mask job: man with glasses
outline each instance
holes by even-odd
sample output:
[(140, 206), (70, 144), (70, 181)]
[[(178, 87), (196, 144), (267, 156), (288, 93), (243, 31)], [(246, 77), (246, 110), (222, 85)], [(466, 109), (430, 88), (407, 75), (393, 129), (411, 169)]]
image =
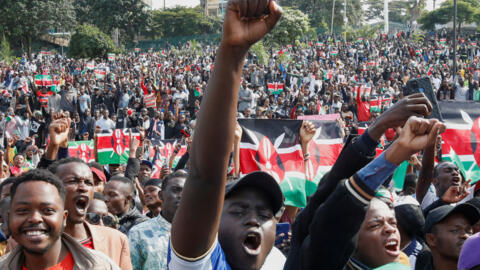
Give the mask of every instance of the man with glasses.
[(87, 220), (90, 224), (103, 226), (112, 228), (117, 229), (118, 222), (118, 218), (117, 218), (110, 213), (109, 212), (102, 193), (95, 192), (93, 199), (88, 208), (87, 213)]

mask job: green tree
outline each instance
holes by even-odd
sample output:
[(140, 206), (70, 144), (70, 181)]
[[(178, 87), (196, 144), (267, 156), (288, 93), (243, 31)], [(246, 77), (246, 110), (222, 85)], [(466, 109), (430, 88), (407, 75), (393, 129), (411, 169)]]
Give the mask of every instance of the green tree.
[[(435, 28), (435, 24), (445, 24), (453, 20), (453, 0), (449, 0), (443, 3), (442, 3), (441, 7), (433, 11), (424, 14), (420, 17), (419, 22), (422, 26), (422, 28), (428, 30), (432, 30)], [(462, 24), (475, 22), (477, 17), (479, 18), (477, 14), (480, 13), (480, 6), (477, 0), (457, 0), (457, 12), (458, 32), (460, 32)]]
[(2, 6), (2, 12), (0, 18), (0, 23), (7, 38), (15, 44), (19, 44), (30, 56), (31, 50), (32, 42), (47, 33), (47, 29), (55, 29), (58, 31), (68, 31), (74, 28), (76, 23), (72, 0), (17, 0), (13, 1), (9, 0), (0, 0), (0, 6)]
[[(426, 4), (426, 0), (394, 0), (389, 2), (389, 21), (397, 22), (402, 23), (406, 23), (411, 22), (417, 20), (424, 11)], [(364, 0), (364, 5), (369, 7), (365, 12), (365, 20), (373, 20), (378, 19), (383, 20), (384, 2), (377, 0)]]
[(309, 32), (310, 24), (309, 17), (300, 10), (287, 7), (285, 7), (283, 15), (280, 21), (274, 29), (266, 36), (264, 40), (265, 44), (269, 47), (273, 47), (282, 45), (293, 44)]
[(95, 2), (95, 0), (75, 0), (74, 3), (74, 7), (76, 15), (76, 18), (79, 24), (83, 24), (88, 23), (92, 24), (94, 23), (94, 19), (92, 16), (93, 6)]
[(108, 53), (114, 53), (118, 51), (109, 35), (103, 33), (100, 29), (95, 26), (89, 25), (84, 24), (77, 27), (74, 33), (71, 38), (69, 48), (69, 57), (80, 58), (102, 58), (106, 57)]
[[(311, 26), (316, 28), (321, 26), (325, 22), (328, 24), (329, 30), (331, 26), (332, 10), (333, 4), (335, 4), (334, 13), (334, 28), (343, 28), (345, 24), (344, 21), (344, 1), (340, 0), (293, 0), (290, 4), (286, 3), (286, 4), (299, 9), (310, 17)], [(347, 7), (346, 8), (347, 13), (346, 16), (348, 21), (346, 25), (357, 26), (361, 24), (363, 16), (363, 10), (361, 0), (346, 0)]]
[(1, 42), (0, 45), (0, 61), (3, 61), (9, 65), (11, 64), (14, 56), (13, 57), (13, 52), (10, 47), (10, 45), (5, 36), (4, 34)]
[(137, 34), (148, 31), (148, 27), (151, 21), (151, 13), (146, 8), (145, 4), (140, 0), (76, 0), (75, 9), (80, 23), (87, 23), (95, 25), (105, 33), (112, 34), (114, 29), (119, 29), (121, 41), (132, 40), (136, 37)]
[(250, 48), (250, 50), (254, 55), (258, 57), (258, 62), (263, 65), (267, 65), (269, 60), (269, 55), (265, 49), (262, 41), (259, 41)]
[(171, 9), (153, 11), (152, 20), (149, 36), (152, 38), (157, 38), (181, 36), (188, 36), (204, 34), (210, 34), (219, 33), (222, 28), (222, 23), (219, 17), (208, 17), (204, 15), (203, 10), (199, 7), (195, 8), (178, 7)]

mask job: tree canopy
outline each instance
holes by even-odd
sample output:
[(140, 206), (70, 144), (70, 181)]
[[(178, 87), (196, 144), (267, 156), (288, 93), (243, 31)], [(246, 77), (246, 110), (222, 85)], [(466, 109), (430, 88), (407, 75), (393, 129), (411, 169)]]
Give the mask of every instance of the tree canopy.
[[(440, 8), (424, 14), (420, 18), (418, 22), (422, 24), (422, 28), (428, 30), (432, 30), (435, 28), (435, 24), (445, 24), (453, 20), (453, 0), (448, 0), (442, 4)], [(460, 30), (462, 24), (478, 21), (480, 12), (480, 6), (479, 1), (475, 0), (457, 0), (457, 13), (458, 29)]]
[(301, 11), (293, 8), (285, 7), (283, 15), (280, 21), (277, 25), (265, 38), (265, 44), (268, 46), (284, 45), (291, 44), (295, 44), (295, 41), (299, 39), (305, 35), (309, 31), (310, 25), (309, 17)]
[(0, 0), (0, 4), (2, 7), (2, 12), (0, 18), (0, 24), (4, 35), (14, 44), (18, 44), (30, 54), (33, 41), (43, 35), (47, 34), (47, 30), (52, 29), (56, 29), (62, 31), (68, 31), (74, 28), (76, 23), (75, 12), (71, 0), (17, 0), (13, 1), (9, 0)]
[(222, 28), (222, 23), (219, 17), (206, 17), (200, 8), (193, 8), (177, 7), (172, 9), (160, 10), (153, 11), (151, 27), (150, 27), (148, 35), (153, 38), (158, 38), (180, 36), (190, 36), (195, 35), (219, 33)]
[(80, 25), (75, 29), (75, 33), (71, 37), (69, 49), (69, 57), (80, 58), (102, 58), (106, 57), (108, 53), (114, 53), (118, 51), (113, 42), (111, 38), (106, 34), (101, 31), (95, 26), (84, 24), (85, 25)]

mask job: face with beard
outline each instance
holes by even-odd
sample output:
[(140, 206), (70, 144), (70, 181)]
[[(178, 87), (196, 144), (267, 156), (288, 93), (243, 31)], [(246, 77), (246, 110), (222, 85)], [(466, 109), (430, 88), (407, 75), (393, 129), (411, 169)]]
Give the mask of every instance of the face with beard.
[(64, 184), (66, 191), (65, 208), (69, 211), (68, 222), (71, 223), (76, 224), (84, 222), (89, 204), (93, 200), (94, 186), (94, 182), (92, 173), (88, 165), (78, 162), (71, 162), (69, 163), (63, 164), (58, 167), (56, 174)]
[(64, 229), (67, 216), (67, 212), (64, 208), (64, 203), (56, 187), (49, 183), (42, 181), (35, 181), (35, 180), (20, 184), (17, 188), (15, 194), (12, 199), (9, 216), (9, 230), (13, 238), (23, 249), (26, 253), (42, 255), (49, 251), (52, 247), (61, 245), (60, 236)]

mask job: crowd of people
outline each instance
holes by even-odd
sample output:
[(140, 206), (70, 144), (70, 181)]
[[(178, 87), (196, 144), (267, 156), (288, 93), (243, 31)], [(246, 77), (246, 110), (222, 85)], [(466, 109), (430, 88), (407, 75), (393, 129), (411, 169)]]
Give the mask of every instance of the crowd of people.
[[(433, 112), (432, 104), (423, 93), (404, 96), (407, 80), (429, 76), (437, 99), (480, 102), (480, 47), (475, 36), (459, 38), (457, 75), (452, 73), (452, 39), (444, 32), (424, 35), (421, 39), (409, 31), (347, 41), (333, 36), (319, 36), (317, 40), (268, 51), (269, 59), (260, 58), (248, 49), (275, 27), (283, 11), (273, 0), (229, 0), (220, 45), (206, 44), (196, 49), (189, 43), (177, 47), (168, 45), (160, 51), (132, 52), (107, 59), (81, 60), (43, 53), (25, 56), (10, 65), (3, 63), (0, 70), (0, 159), (2, 163), (0, 190), (0, 269), (372, 269), (478, 269), (480, 265), (480, 185), (470, 185), (480, 179), (466, 179), (454, 162), (435, 162), (445, 124), (435, 119), (425, 119)], [(344, 139), (343, 150), (303, 209), (286, 205), (278, 182), (268, 173), (259, 171), (240, 176), (238, 171), (226, 174), (240, 160), (232, 156), (232, 148), (242, 135), (236, 119), (301, 119), (305, 115), (328, 115), (337, 114)], [(128, 137), (128, 159), (126, 164), (102, 164), (69, 156), (68, 142), (97, 140), (99, 134), (116, 129), (134, 129), (141, 135)], [(153, 178), (154, 164), (147, 147), (167, 138), (187, 143), (187, 151), (173, 167), (173, 159), (181, 149), (178, 143), (157, 178)], [(393, 172), (405, 159), (410, 163), (402, 192), (394, 192), (390, 187)], [(301, 128), (302, 138), (311, 138), (316, 131), (311, 122), (304, 121)], [(387, 142), (383, 154), (375, 155), (380, 140)], [(359, 123), (369, 123), (366, 132), (359, 132)], [(280, 231), (279, 223), (288, 223), (286, 231)], [(309, 153), (304, 149), (303, 157), (308, 161)]]

